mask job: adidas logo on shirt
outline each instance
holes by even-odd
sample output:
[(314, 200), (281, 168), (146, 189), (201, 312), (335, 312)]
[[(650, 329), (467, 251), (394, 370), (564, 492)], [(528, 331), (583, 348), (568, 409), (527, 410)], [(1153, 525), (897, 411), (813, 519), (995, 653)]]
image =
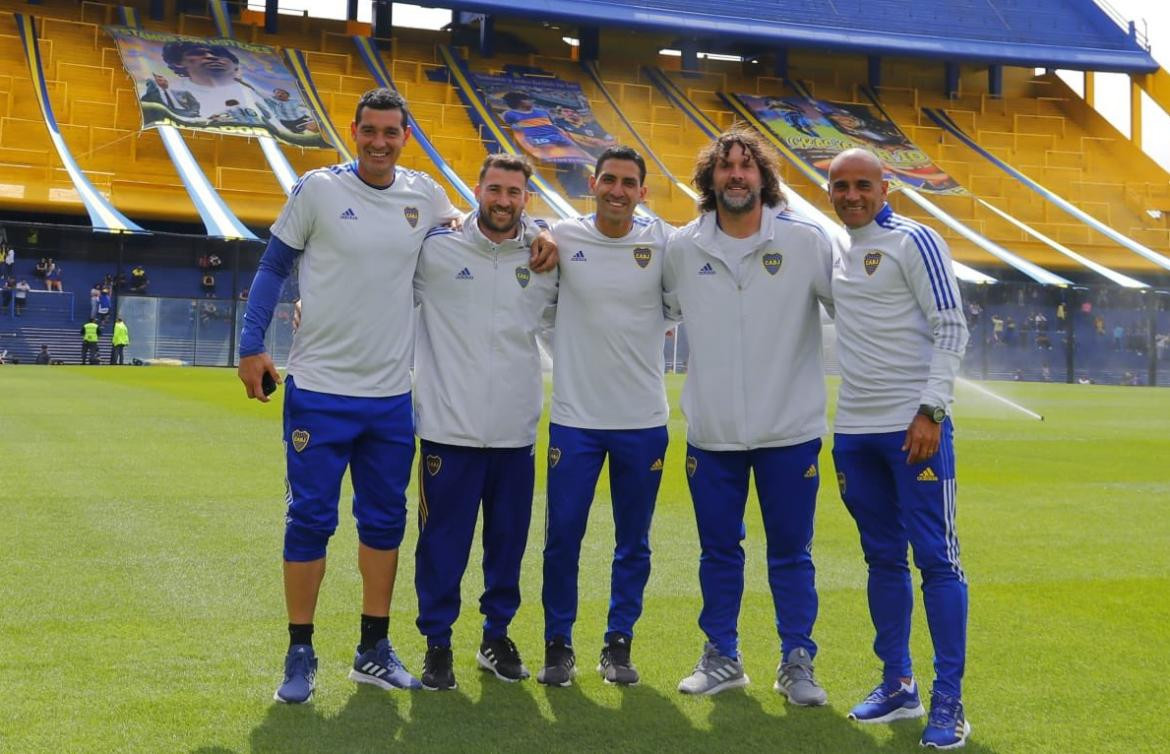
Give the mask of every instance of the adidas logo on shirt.
[(701, 267), (698, 273), (700, 275), (714, 275), (715, 271), (710, 263), (705, 263), (703, 267)]
[(356, 214), (351, 208), (347, 208), (342, 214), (341, 212), (340, 219), (345, 220), (356, 220), (359, 218)]
[(579, 250), (571, 257), (571, 261), (587, 261), (586, 257), (583, 250)]
[(456, 280), (470, 280), (475, 279), (469, 269), (465, 267), (456, 275)]
[(928, 467), (917, 475), (917, 481), (924, 482), (935, 482), (939, 481), (937, 476), (932, 468)]

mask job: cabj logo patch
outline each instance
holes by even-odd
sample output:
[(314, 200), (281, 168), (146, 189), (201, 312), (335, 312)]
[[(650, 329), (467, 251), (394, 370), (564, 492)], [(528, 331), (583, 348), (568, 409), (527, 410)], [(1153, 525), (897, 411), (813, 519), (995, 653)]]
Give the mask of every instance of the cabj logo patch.
[(419, 210), (415, 207), (405, 207), (403, 211), (406, 220), (412, 228), (416, 227), (418, 223), (420, 215)]
[(298, 429), (293, 431), (290, 438), (294, 448), (298, 453), (304, 450), (304, 448), (308, 445), (310, 438), (310, 433), (307, 431), (302, 429)]
[(428, 472), (431, 476), (436, 476), (440, 471), (442, 464), (442, 458), (436, 455), (427, 455), (425, 459), (426, 465)]
[(693, 477), (693, 476), (697, 469), (697, 458), (693, 456), (688, 456), (686, 462), (686, 472), (688, 477)]
[(881, 252), (873, 251), (866, 254), (863, 259), (864, 268), (868, 276), (872, 276), (880, 264), (882, 257)]
[(647, 247), (638, 247), (633, 250), (633, 258), (640, 268), (646, 268), (650, 262), (652, 257), (652, 250)]
[(770, 275), (776, 275), (780, 270), (782, 263), (782, 255), (778, 253), (772, 252), (764, 255), (762, 260), (764, 268)]
[(531, 273), (528, 268), (522, 266), (515, 268), (515, 276), (517, 281), (521, 288), (526, 288), (531, 279)]
[(561, 449), (554, 447), (550, 447), (548, 455), (549, 467), (551, 468), (555, 468), (561, 457)]

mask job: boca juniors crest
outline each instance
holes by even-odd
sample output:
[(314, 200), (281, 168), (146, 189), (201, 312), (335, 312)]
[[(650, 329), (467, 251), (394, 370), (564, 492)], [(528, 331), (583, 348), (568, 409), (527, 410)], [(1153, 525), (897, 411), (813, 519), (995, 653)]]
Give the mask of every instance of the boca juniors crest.
[(863, 259), (864, 268), (868, 276), (872, 276), (880, 264), (882, 257), (882, 253), (877, 251), (873, 251), (866, 254)]
[(549, 449), (548, 456), (549, 468), (555, 468), (561, 457), (561, 450), (556, 447), (550, 447)]
[(770, 275), (776, 275), (781, 268), (782, 260), (782, 254), (773, 252), (764, 255), (762, 260), (764, 268)]
[(520, 266), (515, 269), (515, 276), (517, 281), (521, 288), (526, 288), (530, 281), (531, 277), (530, 269)]
[(418, 208), (414, 207), (405, 207), (403, 210), (405, 218), (409, 225), (413, 228), (417, 226), (420, 215)]
[(638, 247), (633, 250), (633, 258), (640, 268), (646, 268), (651, 261), (652, 251), (649, 247)]
[(296, 452), (299, 453), (308, 445), (310, 438), (310, 434), (308, 431), (301, 429), (296, 429), (291, 434), (291, 441)]
[(697, 469), (698, 462), (696, 456), (688, 456), (686, 460), (686, 472), (688, 477), (693, 477), (693, 476)]
[(440, 456), (436, 455), (427, 455), (425, 459), (427, 470), (431, 476), (436, 476), (440, 471), (442, 464), (442, 460)]

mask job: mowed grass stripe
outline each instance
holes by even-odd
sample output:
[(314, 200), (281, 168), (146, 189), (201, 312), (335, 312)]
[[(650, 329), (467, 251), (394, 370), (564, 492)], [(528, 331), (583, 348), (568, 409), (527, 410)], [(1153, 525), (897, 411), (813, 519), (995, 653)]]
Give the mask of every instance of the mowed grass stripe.
[[(840, 503), (826, 440), (814, 551), (821, 597), (817, 670), (831, 697), (823, 710), (789, 709), (770, 688), (778, 653), (758, 506), (753, 494), (747, 506), (747, 579), (740, 631), (751, 687), (710, 699), (685, 699), (673, 689), (699, 656), (698, 540), (684, 475), (685, 425), (676, 409), (652, 536), (653, 570), (633, 652), (645, 685), (627, 690), (604, 686), (592, 671), (605, 625), (613, 542), (608, 483), (604, 471), (582, 551), (579, 618), (574, 637), (582, 676), (574, 689), (548, 690), (532, 682), (508, 687), (476, 671), (480, 548), (475, 543), (454, 640), (459, 691), (452, 694), (391, 694), (354, 687), (345, 677), (355, 644), (360, 591), (347, 483), (318, 614), (316, 642), (321, 659), (318, 697), (311, 707), (290, 709), (271, 703), (285, 642), (279, 559), (284, 502), (279, 404), (248, 403), (230, 369), (0, 368), (0, 472), (2, 476), (4, 573), (0, 617), (0, 697), (6, 701), (0, 751), (304, 751), (625, 749), (635, 751), (786, 748), (826, 752), (916, 749), (920, 723), (858, 728), (843, 717), (878, 679), (856, 530)], [(1166, 455), (1170, 405), (1154, 390), (1002, 382), (991, 387), (1047, 417), (1039, 423), (961, 387), (957, 409), (959, 476), (958, 524), (972, 596), (967, 695), (975, 751), (1155, 751), (1170, 732), (1162, 707), (1170, 618)], [(522, 581), (523, 604), (511, 631), (532, 670), (542, 662), (541, 563), (545, 437), (541, 428), (537, 492)], [(419, 671), (425, 644), (413, 626), (414, 489), (391, 634), (409, 666)], [(917, 671), (930, 681), (930, 646), (919, 599), (912, 642)], [(681, 378), (669, 377), (671, 405), (677, 407)]]

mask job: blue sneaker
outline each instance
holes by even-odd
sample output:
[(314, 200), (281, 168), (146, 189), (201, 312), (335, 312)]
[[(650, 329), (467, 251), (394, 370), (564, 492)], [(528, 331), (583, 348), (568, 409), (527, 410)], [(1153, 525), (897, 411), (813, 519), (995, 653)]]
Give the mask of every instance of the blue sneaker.
[(349, 674), (349, 679), (359, 683), (371, 684), (387, 690), (394, 689), (418, 689), (422, 687), (420, 681), (408, 672), (396, 654), (388, 639), (381, 639), (374, 648), (356, 654), (354, 664)]
[(318, 663), (312, 645), (293, 645), (286, 656), (284, 678), (274, 695), (274, 700), (282, 703), (297, 704), (310, 702), (313, 694)]
[(940, 749), (951, 749), (963, 747), (972, 727), (965, 717), (963, 704), (960, 698), (933, 691), (930, 714), (927, 725), (923, 732), (920, 743), (924, 747)]
[(916, 683), (912, 678), (909, 686), (896, 679), (890, 681), (885, 681), (874, 689), (864, 700), (850, 711), (847, 718), (862, 723), (885, 723), (897, 720), (917, 718), (925, 714)]

